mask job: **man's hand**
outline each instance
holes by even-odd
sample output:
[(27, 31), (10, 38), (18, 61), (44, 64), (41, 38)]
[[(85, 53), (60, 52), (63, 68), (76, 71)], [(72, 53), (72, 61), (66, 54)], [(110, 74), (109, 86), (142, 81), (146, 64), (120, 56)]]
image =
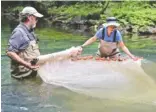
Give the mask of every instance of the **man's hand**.
[(31, 63), (27, 63), (26, 66), (28, 68), (32, 70), (37, 70), (39, 67), (39, 65), (32, 65)]
[(7, 54), (10, 58), (16, 61), (22, 65), (30, 69), (34, 70), (38, 68), (40, 67), (37, 65), (31, 65), (31, 63), (25, 61), (20, 57), (19, 56), (17, 53), (10, 51), (8, 51)]

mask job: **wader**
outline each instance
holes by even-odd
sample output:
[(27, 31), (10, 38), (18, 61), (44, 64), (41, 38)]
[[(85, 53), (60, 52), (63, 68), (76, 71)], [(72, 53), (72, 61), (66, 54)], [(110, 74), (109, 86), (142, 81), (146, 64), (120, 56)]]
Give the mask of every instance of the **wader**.
[(120, 54), (117, 44), (116, 39), (116, 29), (115, 31), (113, 39), (113, 42), (108, 42), (104, 41), (105, 29), (106, 28), (103, 28), (102, 35), (102, 40), (101, 38), (100, 43), (98, 47), (98, 51), (97, 54), (98, 56), (108, 58), (106, 57), (115, 58), (121, 55)]
[[(27, 32), (29, 31), (22, 26), (19, 27), (18, 27), (14, 30), (20, 30), (20, 32), (21, 32), (23, 36), (25, 36), (29, 39), (29, 43), (26, 49), (23, 50), (18, 53), (18, 54), (21, 58), (27, 62), (33, 61), (31, 60), (33, 59), (40, 55), (39, 49), (36, 38), (33, 33)], [(11, 73), (12, 77), (19, 79), (21, 79), (25, 77), (32, 77), (37, 75), (37, 70), (32, 70), (24, 66), (13, 60), (11, 60)], [(32, 37), (30, 39), (30, 35), (31, 37), (32, 35), (34, 39), (32, 41)]]

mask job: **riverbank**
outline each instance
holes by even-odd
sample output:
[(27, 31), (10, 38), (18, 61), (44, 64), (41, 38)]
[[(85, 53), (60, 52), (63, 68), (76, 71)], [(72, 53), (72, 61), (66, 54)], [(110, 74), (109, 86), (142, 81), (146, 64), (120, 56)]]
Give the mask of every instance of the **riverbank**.
[[(130, 34), (135, 33), (138, 35), (155, 35), (156, 33), (156, 10), (155, 12), (156, 7), (155, 2), (149, 1), (142, 2), (140, 1), (117, 1), (113, 2), (109, 1), (94, 1), (90, 2), (84, 1), (78, 1), (74, 2), (70, 1), (67, 2), (63, 1), (57, 1), (53, 2), (47, 1), (42, 2), (38, 1), (26, 2), (19, 2), (15, 3), (18, 5), (13, 5), (9, 4), (12, 6), (5, 8), (5, 6), (6, 2), (2, 2), (2, 16), (7, 16), (5, 17), (11, 20), (9, 21), (18, 21), (18, 14), (26, 4), (26, 6), (30, 5), (33, 6), (37, 9), (44, 14), (44, 18), (42, 24), (46, 24), (45, 25), (50, 27), (54, 27), (67, 31), (73, 32), (74, 34), (77, 33), (83, 35), (93, 35), (96, 31), (98, 26), (103, 23), (106, 22), (106, 17), (113, 16), (115, 16), (118, 20), (120, 24), (120, 28), (119, 28), (123, 35), (124, 34)], [(12, 2), (12, 4), (14, 3), (16, 2)]]

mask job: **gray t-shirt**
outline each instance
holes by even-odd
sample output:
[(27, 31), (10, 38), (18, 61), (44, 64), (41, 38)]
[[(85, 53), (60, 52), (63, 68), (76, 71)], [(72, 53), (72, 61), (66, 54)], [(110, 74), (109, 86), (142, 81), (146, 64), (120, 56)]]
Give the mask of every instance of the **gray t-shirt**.
[(11, 37), (10, 37), (8, 45), (9, 47), (8, 46), (8, 51), (19, 52), (27, 48), (29, 44), (30, 41), (35, 40), (36, 40), (36, 37), (34, 35), (33, 30), (29, 30), (25, 25), (21, 23), (22, 24), (20, 24), (16, 27), (12, 33)]

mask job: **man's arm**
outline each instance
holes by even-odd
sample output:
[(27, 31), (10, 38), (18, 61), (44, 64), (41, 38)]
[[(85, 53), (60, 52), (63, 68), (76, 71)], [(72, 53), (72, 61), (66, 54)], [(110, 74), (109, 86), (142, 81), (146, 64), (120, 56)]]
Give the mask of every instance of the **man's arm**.
[(21, 58), (19, 57), (17, 53), (11, 51), (7, 51), (6, 55), (7, 53), (7, 57), (8, 56), (12, 59), (16, 61), (26, 67), (30, 69), (35, 69), (39, 67), (40, 66), (34, 65), (36, 66), (32, 66), (31, 63), (29, 63), (25, 61)]
[(92, 43), (96, 41), (97, 37), (94, 36), (92, 37), (85, 42), (82, 46), (83, 47), (84, 47), (91, 44)]

